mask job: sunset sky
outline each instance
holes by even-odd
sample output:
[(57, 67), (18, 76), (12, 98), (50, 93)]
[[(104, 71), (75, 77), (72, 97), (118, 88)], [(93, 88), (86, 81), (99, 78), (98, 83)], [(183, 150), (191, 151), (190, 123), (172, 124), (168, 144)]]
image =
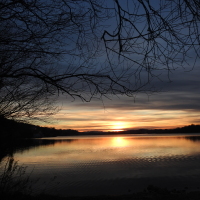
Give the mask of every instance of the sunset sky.
[[(200, 60), (193, 57), (194, 51), (190, 49), (188, 53), (187, 62), (183, 62), (182, 66), (179, 65), (176, 70), (168, 71), (166, 66), (154, 66), (162, 70), (156, 72), (154, 79), (152, 81), (152, 87), (156, 92), (152, 94), (136, 93), (134, 98), (130, 98), (126, 96), (108, 96), (108, 99), (105, 98), (101, 99), (93, 99), (89, 102), (83, 102), (77, 98), (75, 100), (61, 96), (58, 102), (60, 107), (60, 111), (50, 119), (52, 123), (48, 124), (42, 124), (43, 126), (54, 127), (60, 129), (74, 129), (80, 131), (115, 131), (145, 128), (151, 129), (160, 128), (171, 128), (180, 127), (192, 124), (200, 124), (200, 104), (199, 106), (200, 98)], [(136, 27), (142, 30), (146, 29), (145, 24), (138, 23)], [(112, 31), (112, 26), (117, 22), (109, 20), (109, 27)], [(98, 63), (102, 62), (102, 60), (106, 57), (103, 53), (101, 58), (97, 58)], [(133, 54), (131, 58), (137, 60), (140, 53), (137, 54)], [(113, 63), (117, 62), (118, 55), (113, 58)], [(120, 1), (122, 5), (126, 8), (127, 4), (123, 5), (123, 1)], [(142, 78), (146, 79), (146, 77), (142, 74)], [(163, 46), (167, 44), (163, 41)], [(184, 29), (180, 30), (184, 33)], [(123, 66), (127, 66), (125, 62)], [(131, 80), (133, 84), (135, 80)], [(157, 3), (153, 6), (158, 6)], [(158, 43), (162, 41), (159, 39)], [(138, 10), (142, 12), (144, 10)], [(193, 69), (193, 63), (195, 67)]]
[(93, 100), (87, 103), (83, 102), (78, 99), (74, 101), (63, 98), (59, 101), (62, 105), (60, 112), (53, 116), (53, 122), (51, 125), (47, 124), (43, 124), (46, 126), (53, 127), (60, 129), (75, 129), (79, 131), (112, 131), (145, 128), (153, 129), (156, 128), (173, 128), (193, 124), (200, 124), (200, 81), (199, 77), (200, 73), (200, 67), (196, 67), (192, 71), (188, 71), (185, 69), (180, 69), (173, 72), (170, 76), (171, 80), (165, 78), (161, 81), (156, 80), (154, 84), (158, 92), (149, 96), (146, 94), (138, 93), (135, 98), (135, 99), (124, 96), (111, 96), (111, 100), (107, 99), (99, 100)]

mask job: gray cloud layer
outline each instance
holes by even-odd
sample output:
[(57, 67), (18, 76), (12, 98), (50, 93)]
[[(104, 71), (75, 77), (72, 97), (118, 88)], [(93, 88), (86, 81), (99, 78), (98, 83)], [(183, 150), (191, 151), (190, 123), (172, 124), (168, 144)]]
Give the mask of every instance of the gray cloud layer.
[(199, 112), (200, 110), (200, 69), (195, 69), (190, 72), (184, 72), (180, 70), (173, 74), (171, 76), (172, 81), (166, 80), (162, 82), (156, 81), (153, 83), (158, 86), (156, 87), (161, 91), (150, 96), (148, 96), (145, 94), (137, 94), (136, 99), (121, 96), (117, 97), (112, 97), (112, 100), (104, 99), (103, 103), (100, 101), (94, 101), (87, 103), (75, 102), (76, 107), (82, 108), (97, 109), (107, 109), (130, 110), (130, 109), (137, 110), (151, 109), (168, 110), (190, 110), (194, 112)]

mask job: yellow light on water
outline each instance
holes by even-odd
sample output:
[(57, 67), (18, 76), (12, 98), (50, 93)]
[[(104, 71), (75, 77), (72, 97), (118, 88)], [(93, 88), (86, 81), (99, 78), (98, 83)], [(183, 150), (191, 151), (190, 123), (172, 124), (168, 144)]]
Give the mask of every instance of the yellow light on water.
[(128, 145), (128, 142), (125, 138), (121, 137), (114, 137), (112, 142), (113, 144), (113, 146), (118, 147), (124, 147)]

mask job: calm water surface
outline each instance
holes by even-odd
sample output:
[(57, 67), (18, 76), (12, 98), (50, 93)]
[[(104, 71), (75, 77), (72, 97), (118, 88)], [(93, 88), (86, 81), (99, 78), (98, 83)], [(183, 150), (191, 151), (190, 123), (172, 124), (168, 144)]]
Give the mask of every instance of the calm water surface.
[(21, 150), (14, 154), (14, 158), (21, 164), (28, 166), (27, 173), (29, 173), (33, 170), (31, 177), (34, 183), (34, 191), (42, 191), (49, 193), (63, 196), (72, 195), (99, 195), (108, 194), (112, 195), (132, 193), (143, 189), (151, 184), (163, 187), (181, 189), (188, 187), (188, 189), (199, 189), (200, 183), (200, 135), (195, 136), (173, 135), (164, 135), (160, 136), (152, 135), (141, 135), (139, 136), (100, 136), (68, 137), (60, 137), (44, 139), (37, 139), (38, 145), (26, 150)]

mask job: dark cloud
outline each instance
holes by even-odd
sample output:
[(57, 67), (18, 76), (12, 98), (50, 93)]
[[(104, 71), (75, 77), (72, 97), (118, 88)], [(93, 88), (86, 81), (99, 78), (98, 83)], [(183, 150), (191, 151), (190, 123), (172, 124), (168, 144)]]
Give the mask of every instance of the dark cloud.
[(165, 77), (163, 81), (155, 81), (154, 83), (157, 87), (159, 92), (149, 96), (145, 94), (138, 93), (135, 98), (129, 98), (125, 96), (110, 96), (111, 100), (103, 99), (103, 101), (98, 100), (94, 100), (88, 103), (84, 103), (79, 101), (75, 101), (75, 102), (71, 104), (73, 108), (74, 106), (79, 109), (97, 110), (101, 109), (102, 110), (110, 109), (125, 110), (142, 110), (146, 109), (169, 110), (179, 110), (196, 111), (200, 111), (200, 69), (195, 68), (192, 72), (185, 72), (181, 69), (174, 72), (170, 77), (172, 81), (170, 82)]
[(101, 102), (93, 102), (89, 105), (79, 103), (74, 105), (77, 107), (82, 108), (89, 108), (90, 110), (101, 109), (106, 111), (107, 109), (128, 110), (144, 110), (148, 109), (165, 110), (183, 110), (200, 111), (200, 94), (198, 94), (190, 92), (178, 92), (178, 90), (175, 94), (175, 92), (165, 92), (148, 97), (145, 95), (138, 95), (134, 101), (134, 99), (130, 99), (126, 97), (118, 99), (114, 98), (113, 100), (105, 100), (103, 105)]

